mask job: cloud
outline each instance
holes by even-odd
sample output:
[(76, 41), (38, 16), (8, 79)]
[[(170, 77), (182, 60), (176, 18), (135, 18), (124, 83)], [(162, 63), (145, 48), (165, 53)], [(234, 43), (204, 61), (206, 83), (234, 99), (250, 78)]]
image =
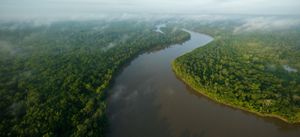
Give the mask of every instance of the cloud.
[(298, 18), (288, 18), (270, 17), (253, 17), (255, 18), (251, 18), (245, 19), (242, 25), (235, 28), (234, 31), (236, 33), (246, 31), (266, 30), (274, 30), (274, 29), (278, 30), (283, 29), (287, 29), (296, 26), (300, 25), (300, 19)]
[(188, 20), (201, 21), (206, 21), (211, 22), (218, 21), (222, 21), (234, 18), (233, 16), (218, 15), (202, 14), (201, 15), (197, 14), (192, 14), (194, 15), (185, 15), (180, 17), (184, 17), (183, 18)]
[(278, 0), (0, 0), (0, 18), (31, 18), (44, 17), (51, 18), (58, 17), (62, 18), (69, 17), (76, 17), (95, 16), (106, 13), (112, 14), (121, 13), (135, 13), (170, 14), (184, 14), (188, 13), (199, 14), (260, 14), (300, 14), (300, 0), (284, 0), (286, 1)]

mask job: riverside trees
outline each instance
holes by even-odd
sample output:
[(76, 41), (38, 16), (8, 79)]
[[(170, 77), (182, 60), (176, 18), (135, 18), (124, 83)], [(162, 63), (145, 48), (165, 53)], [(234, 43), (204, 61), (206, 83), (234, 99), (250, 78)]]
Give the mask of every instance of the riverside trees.
[(4, 23), (0, 25), (0, 99), (0, 136), (104, 136), (107, 125), (107, 121), (105, 113), (106, 108), (105, 95), (104, 90), (107, 88), (115, 73), (125, 62), (129, 61), (140, 53), (148, 51), (152, 49), (165, 47), (173, 43), (179, 43), (189, 39), (189, 34), (180, 30), (172, 31), (172, 28), (164, 28), (164, 34), (154, 32), (154, 24), (149, 22), (138, 22), (130, 20), (126, 21), (114, 21), (110, 22), (98, 21), (90, 21), (78, 22), (74, 21), (54, 23), (50, 25), (41, 25), (35, 26), (30, 23)]
[[(262, 115), (278, 117), (288, 122), (293, 123), (300, 122), (300, 58), (300, 50), (299, 45), (300, 29), (298, 28), (276, 31), (246, 31), (238, 33), (234, 33), (234, 23), (223, 26), (219, 24), (206, 25), (192, 25), (194, 30), (207, 33), (215, 37), (215, 40), (207, 45), (199, 48), (176, 59), (173, 63), (173, 68), (177, 75), (193, 88), (202, 93), (219, 102), (257, 113)], [(284, 68), (284, 64), (290, 66), (299, 71), (289, 71)]]

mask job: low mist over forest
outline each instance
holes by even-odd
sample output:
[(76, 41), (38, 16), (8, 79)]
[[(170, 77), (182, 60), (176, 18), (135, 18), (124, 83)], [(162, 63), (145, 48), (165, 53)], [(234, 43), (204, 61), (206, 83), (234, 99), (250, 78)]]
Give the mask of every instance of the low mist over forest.
[[(73, 0), (1, 0), (0, 5), (0, 137), (27, 136), (49, 136), (53, 137), (64, 136), (122, 136), (126, 137), (157, 136), (187, 137), (192, 136), (240, 136), (244, 135), (255, 136), (296, 136), (300, 134), (300, 0), (205, 0), (201, 1), (193, 0), (186, 1), (180, 0)], [(118, 100), (113, 97), (118, 96)]]

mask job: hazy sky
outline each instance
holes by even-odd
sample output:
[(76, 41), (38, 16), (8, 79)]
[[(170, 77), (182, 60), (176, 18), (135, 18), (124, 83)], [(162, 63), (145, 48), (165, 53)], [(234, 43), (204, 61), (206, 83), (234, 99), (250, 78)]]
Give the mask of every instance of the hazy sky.
[(268, 14), (274, 15), (283, 14), (293, 14), (300, 15), (300, 0), (0, 0), (0, 19), (9, 18), (18, 18), (41, 17), (50, 17), (91, 16), (110, 13), (177, 13), (210, 14), (210, 13), (217, 14)]

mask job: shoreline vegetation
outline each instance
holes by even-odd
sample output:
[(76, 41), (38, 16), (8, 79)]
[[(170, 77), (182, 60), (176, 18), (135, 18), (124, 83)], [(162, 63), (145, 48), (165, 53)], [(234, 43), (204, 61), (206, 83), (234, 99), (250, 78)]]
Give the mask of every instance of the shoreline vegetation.
[[(175, 29), (169, 26), (161, 28), (164, 34), (154, 31), (155, 26), (155, 22), (140, 22), (138, 23), (134, 20), (127, 20), (123, 21), (113, 21), (109, 22), (95, 21), (86, 21), (78, 22), (74, 21), (56, 22), (49, 25), (35, 26), (29, 23), (9, 23), (0, 25), (0, 94), (1, 98), (0, 105), (0, 136), (105, 136), (109, 127), (106, 114), (106, 91), (112, 83), (114, 78), (123, 67), (129, 62), (142, 53), (154, 51), (158, 49), (165, 48), (171, 45), (184, 42), (190, 38), (190, 34), (181, 30)], [(9, 29), (13, 26), (17, 26), (15, 29)]]
[(178, 70), (176, 69), (176, 65), (174, 60), (172, 63), (172, 67), (173, 71), (178, 79), (183, 82), (186, 86), (188, 86), (193, 90), (200, 94), (217, 103), (219, 103), (226, 106), (231, 107), (235, 109), (239, 109), (243, 111), (249, 112), (258, 116), (265, 117), (267, 117), (276, 118), (285, 122), (291, 124), (299, 125), (300, 123), (300, 119), (297, 121), (290, 121), (287, 119), (279, 115), (273, 114), (266, 114), (255, 111), (239, 106), (229, 103), (231, 102), (226, 102), (226, 101), (216, 97), (216, 96), (207, 93), (209, 92), (204, 90), (206, 89), (199, 87), (201, 86), (192, 86), (195, 85), (189, 82), (179, 74)]
[[(295, 72), (291, 73), (282, 69), (281, 64), (294, 62), (298, 59), (294, 53), (300, 53), (298, 50), (291, 51), (297, 46), (297, 36), (299, 36), (299, 30), (291, 31), (284, 31), (279, 34), (264, 32), (244, 32), (237, 35), (233, 34), (233, 31), (227, 28), (235, 28), (231, 26), (227, 27), (215, 25), (209, 26), (194, 25), (189, 29), (197, 32), (207, 34), (215, 38), (214, 40), (204, 46), (197, 48), (190, 52), (176, 58), (172, 63), (172, 68), (176, 76), (187, 85), (199, 93), (218, 103), (222, 104), (245, 111), (250, 112), (259, 116), (276, 118), (290, 124), (300, 124), (299, 73)], [(284, 51), (278, 50), (283, 44), (287, 44)], [(277, 58), (284, 53), (287, 59)], [(292, 65), (298, 67), (299, 63), (295, 63)], [(283, 33), (290, 36), (291, 37), (284, 37)], [(280, 44), (280, 38), (284, 39)], [(273, 62), (272, 69), (269, 68)]]

